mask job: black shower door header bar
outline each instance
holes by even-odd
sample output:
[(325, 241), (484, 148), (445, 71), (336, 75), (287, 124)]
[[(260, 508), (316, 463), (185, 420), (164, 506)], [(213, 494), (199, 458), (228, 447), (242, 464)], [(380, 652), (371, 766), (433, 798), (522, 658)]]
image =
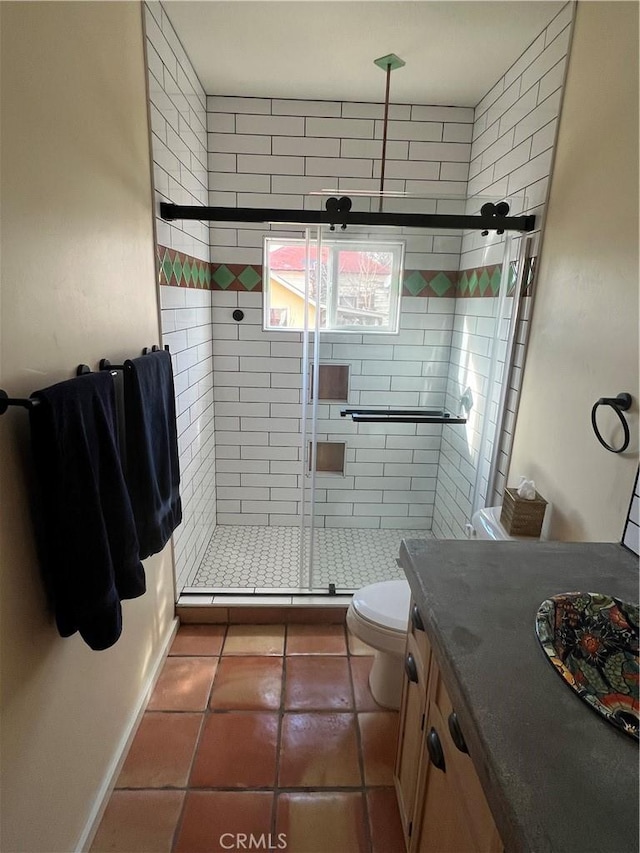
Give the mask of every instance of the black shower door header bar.
[(291, 223), (343, 226), (353, 225), (410, 227), (415, 228), (439, 228), (455, 230), (489, 230), (531, 232), (535, 227), (536, 215), (515, 216), (402, 213), (284, 209), (212, 207), (192, 205), (179, 205), (161, 201), (160, 212), (163, 219), (170, 221), (181, 219), (216, 222)]

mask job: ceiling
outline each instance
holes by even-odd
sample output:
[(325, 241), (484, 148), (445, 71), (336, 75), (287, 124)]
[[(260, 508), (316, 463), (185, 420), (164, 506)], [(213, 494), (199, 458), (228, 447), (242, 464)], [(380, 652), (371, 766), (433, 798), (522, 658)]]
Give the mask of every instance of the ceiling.
[(451, 0), (203, 0), (165, 0), (164, 6), (208, 94), (285, 98), (384, 101), (384, 75), (372, 60), (393, 52), (405, 60), (406, 66), (393, 72), (391, 86), (392, 102), (474, 106), (565, 4), (548, 0), (507, 0), (503, 2)]

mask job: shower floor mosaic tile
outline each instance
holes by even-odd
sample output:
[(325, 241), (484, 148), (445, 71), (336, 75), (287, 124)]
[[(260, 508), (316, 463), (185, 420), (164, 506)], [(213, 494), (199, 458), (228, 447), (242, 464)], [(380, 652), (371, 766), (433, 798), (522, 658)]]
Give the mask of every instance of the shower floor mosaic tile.
[[(221, 526), (216, 528), (200, 566), (187, 587), (200, 591), (232, 589), (245, 589), (249, 592), (266, 589), (296, 589), (300, 587), (300, 533), (299, 528), (255, 526)], [(338, 592), (353, 590), (370, 583), (404, 577), (402, 570), (396, 564), (400, 542), (404, 538), (433, 538), (431, 533), (426, 531), (405, 530), (339, 529), (318, 529), (314, 535), (314, 590), (328, 590), (329, 584), (334, 583)]]

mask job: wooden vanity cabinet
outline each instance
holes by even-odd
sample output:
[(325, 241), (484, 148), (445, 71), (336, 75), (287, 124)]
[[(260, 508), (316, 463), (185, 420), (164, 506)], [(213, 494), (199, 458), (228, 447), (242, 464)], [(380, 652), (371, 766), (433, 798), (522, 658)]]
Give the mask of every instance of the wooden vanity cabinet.
[(397, 751), (394, 776), (399, 808), (406, 844), (408, 850), (418, 784), (425, 720), (427, 676), (430, 661), (430, 650), (426, 664), (413, 636), (409, 632), (405, 656), (405, 670), (399, 726), (399, 747)]
[(407, 853), (502, 853), (503, 847), (470, 756), (456, 715), (422, 625), (419, 612), (412, 600), (405, 661), (405, 673), (400, 714), (399, 738), (395, 772), (395, 782)]

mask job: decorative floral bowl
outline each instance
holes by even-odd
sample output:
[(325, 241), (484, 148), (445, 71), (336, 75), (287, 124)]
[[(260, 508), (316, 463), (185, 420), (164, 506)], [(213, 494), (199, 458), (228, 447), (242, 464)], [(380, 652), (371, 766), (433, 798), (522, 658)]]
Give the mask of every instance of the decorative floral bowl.
[(639, 610), (637, 606), (603, 594), (578, 592), (555, 595), (541, 604), (536, 617), (536, 632), (542, 647), (555, 669), (581, 698), (616, 727), (635, 739), (639, 738), (640, 719), (639, 702)]

